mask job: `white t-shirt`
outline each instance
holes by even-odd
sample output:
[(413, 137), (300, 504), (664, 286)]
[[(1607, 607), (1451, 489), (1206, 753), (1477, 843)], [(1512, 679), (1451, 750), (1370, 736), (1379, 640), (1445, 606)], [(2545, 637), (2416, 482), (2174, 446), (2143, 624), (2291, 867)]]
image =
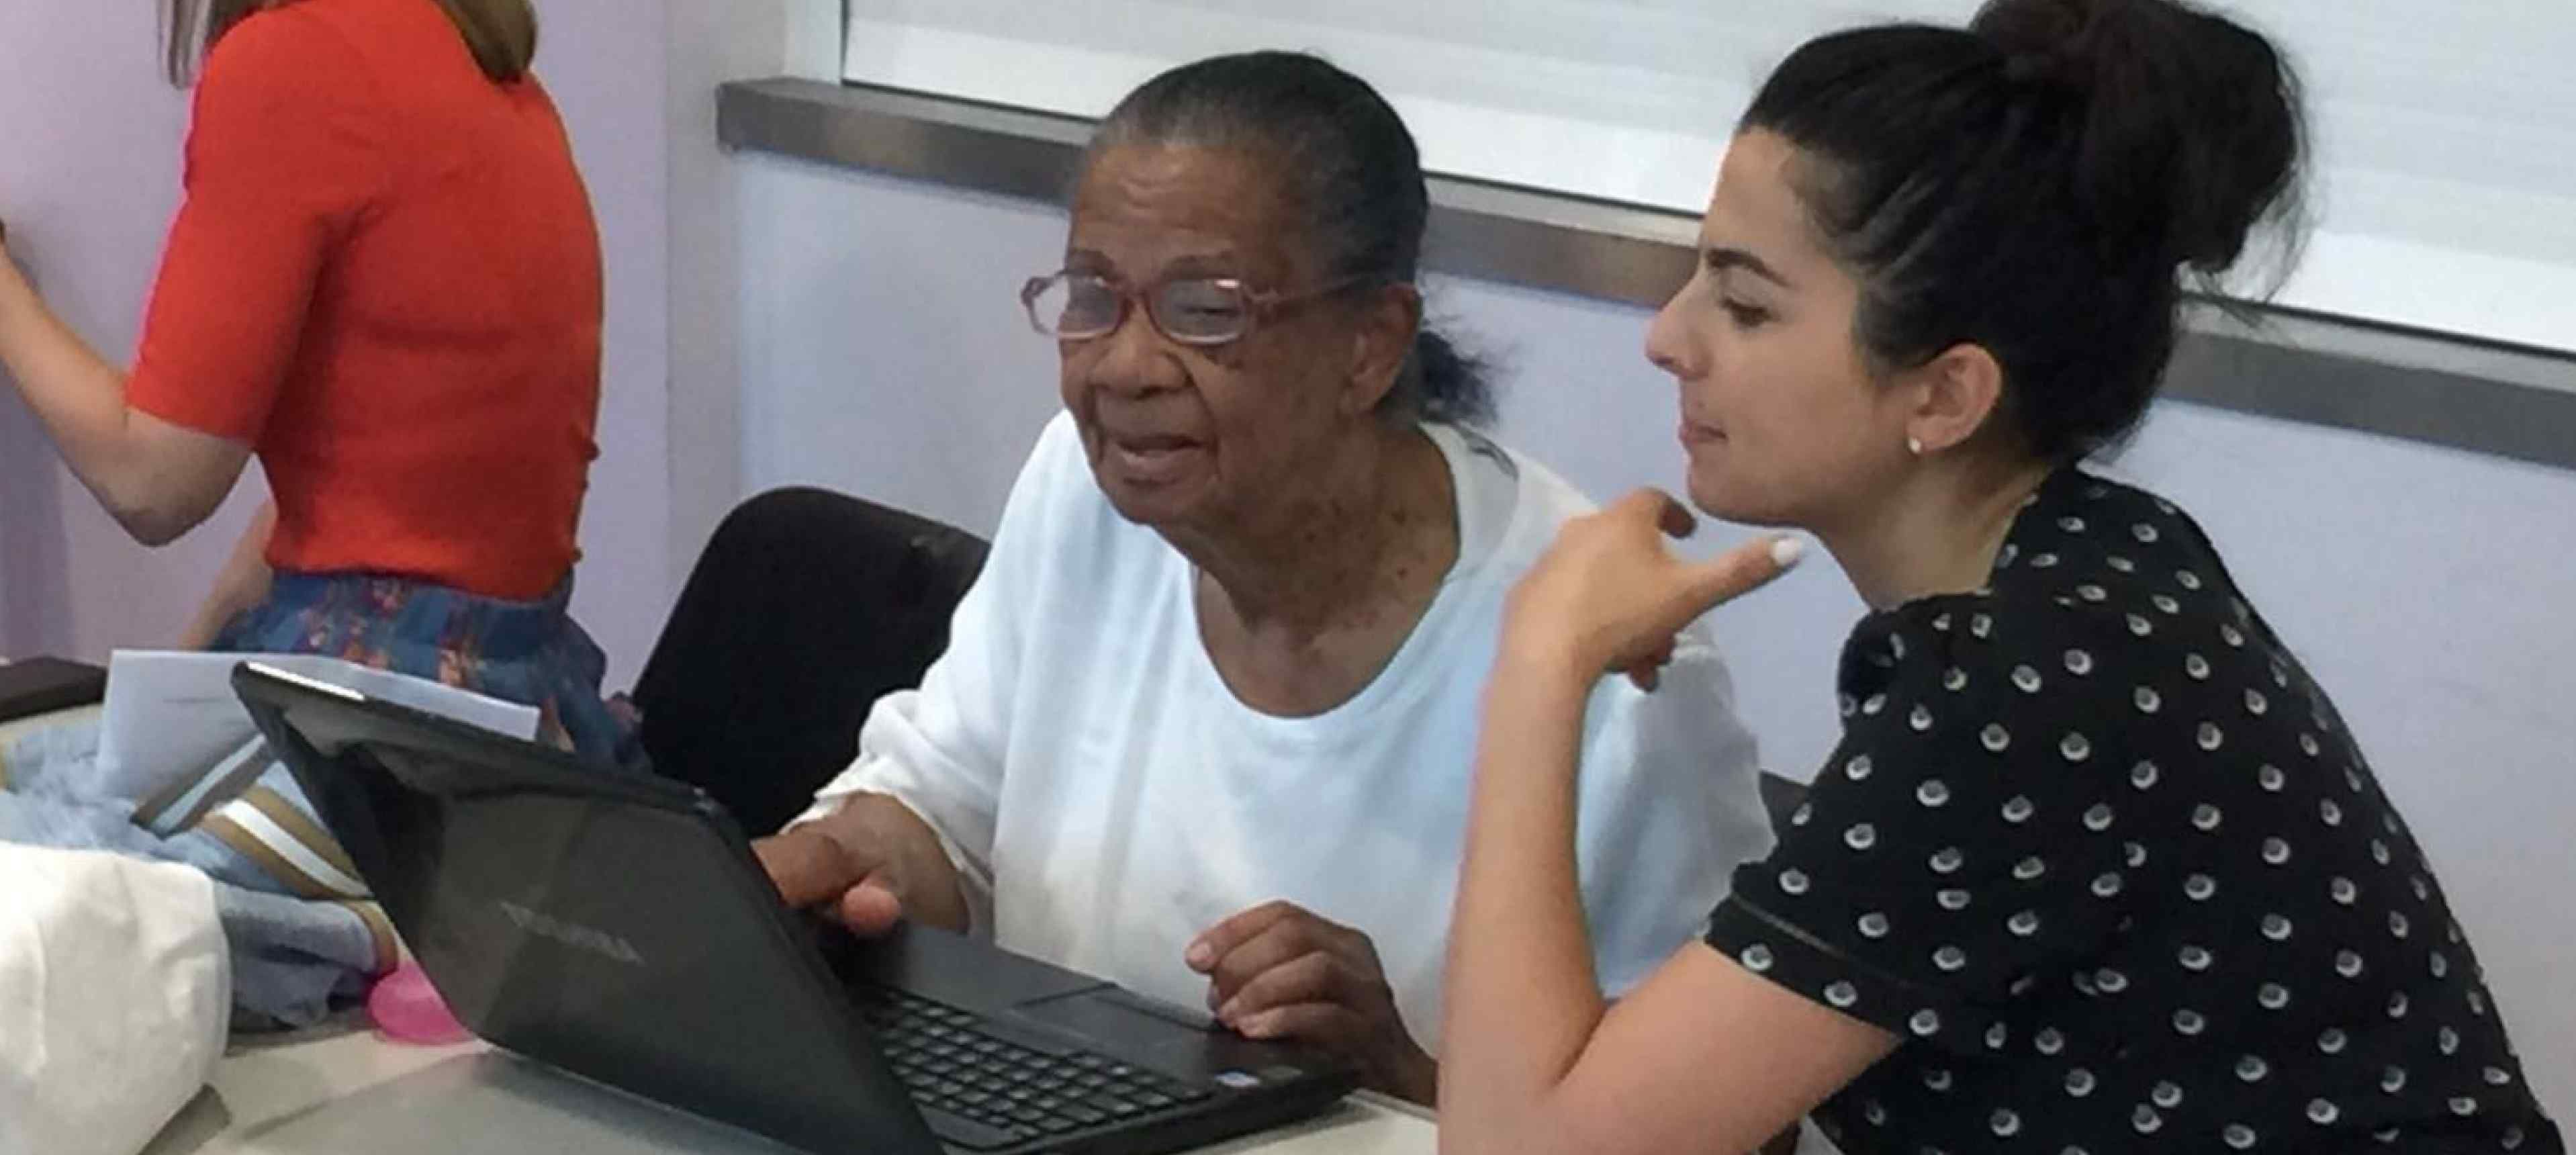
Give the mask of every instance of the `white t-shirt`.
[[(1426, 425), (1453, 472), (1460, 527), (1459, 559), (1410, 637), (1370, 686), (1323, 715), (1284, 719), (1246, 708), (1223, 682), (1200, 641), (1192, 565), (1153, 531), (1121, 519), (1097, 486), (1069, 417), (1048, 426), (1011, 493), (986, 569), (956, 611), (949, 647), (917, 689), (881, 698), (863, 727), (857, 762), (820, 792), (824, 802), (865, 790), (899, 798), (940, 834), (959, 870), (976, 923), (1002, 946), (1187, 1006), (1203, 1006), (1208, 984), (1181, 957), (1201, 931), (1256, 904), (1283, 898), (1371, 936), (1410, 1032), (1436, 1050), (1446, 935), (1463, 843), (1481, 700), (1509, 587), (1551, 542), (1559, 523), (1592, 507), (1562, 479), (1468, 431)], [(1739, 862), (1766, 854), (1772, 839), (1757, 793), (1755, 743), (1734, 713), (1729, 676), (1705, 634), (1686, 633), (1656, 695), (1608, 677), (1592, 692), (1586, 721), (1579, 817), (1579, 871), (1602, 983), (1623, 992), (1701, 931)]]

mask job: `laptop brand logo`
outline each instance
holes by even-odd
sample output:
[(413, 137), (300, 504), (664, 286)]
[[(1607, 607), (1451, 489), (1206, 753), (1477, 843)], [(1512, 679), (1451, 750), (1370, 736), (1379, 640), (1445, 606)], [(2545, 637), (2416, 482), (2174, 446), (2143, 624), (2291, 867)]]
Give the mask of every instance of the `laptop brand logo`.
[(627, 965), (642, 966), (646, 961), (624, 938), (593, 928), (562, 920), (512, 902), (501, 901), (496, 904), (521, 931), (559, 944), (602, 956)]

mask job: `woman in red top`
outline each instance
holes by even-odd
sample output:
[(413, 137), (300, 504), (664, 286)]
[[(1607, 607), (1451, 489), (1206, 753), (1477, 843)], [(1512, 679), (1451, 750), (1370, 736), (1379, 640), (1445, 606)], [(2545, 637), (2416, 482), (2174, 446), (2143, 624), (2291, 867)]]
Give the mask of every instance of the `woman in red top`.
[(132, 372), (119, 373), (54, 318), (12, 263), (0, 258), (0, 359), (81, 480), (139, 542), (162, 545), (205, 520), (256, 456), (274, 496), (251, 541), (274, 579), (246, 583), (255, 595), (215, 632), (218, 650), (329, 652), (542, 706), (551, 736), (589, 756), (617, 760), (631, 744), (599, 699), (600, 653), (564, 613), (598, 405), (602, 299), (600, 242), (557, 110), (528, 69), (537, 31), (527, 0), (172, 0), (170, 63), (182, 82), (204, 46), (185, 167), (185, 199), (173, 226)]

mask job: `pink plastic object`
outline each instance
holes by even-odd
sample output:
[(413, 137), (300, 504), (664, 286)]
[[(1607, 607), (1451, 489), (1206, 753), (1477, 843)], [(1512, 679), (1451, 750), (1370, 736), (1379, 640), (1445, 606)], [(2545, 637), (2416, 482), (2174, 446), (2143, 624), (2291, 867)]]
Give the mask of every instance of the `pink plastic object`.
[(393, 1041), (414, 1045), (437, 1046), (456, 1044), (470, 1040), (474, 1036), (453, 1017), (443, 1000), (416, 963), (408, 962), (376, 983), (368, 998), (368, 1009), (379, 1031)]

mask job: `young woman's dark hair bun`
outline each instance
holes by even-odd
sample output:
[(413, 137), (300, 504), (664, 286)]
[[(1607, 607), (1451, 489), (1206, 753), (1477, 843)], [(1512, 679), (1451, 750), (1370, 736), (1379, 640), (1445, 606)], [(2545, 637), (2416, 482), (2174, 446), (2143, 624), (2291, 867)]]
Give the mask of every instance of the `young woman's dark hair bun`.
[(2167, 0), (1990, 0), (1970, 27), (2004, 52), (2007, 77), (2058, 85), (2079, 94), (2086, 107), (2076, 171), (2079, 190), (2100, 212), (2139, 232), (2139, 239), (2162, 243), (2176, 264), (2213, 275), (2234, 266), (2258, 224), (2299, 207), (2293, 195), (2303, 148), (2296, 77), (2266, 38), (2225, 18)]
[(2207, 283), (2239, 263), (2267, 223), (2278, 224), (2284, 258), (2296, 252), (2306, 135), (2297, 76), (2280, 52), (2258, 32), (2176, 0), (1990, 0), (1966, 29), (1907, 24), (1849, 30), (1808, 41), (1775, 70), (1747, 112), (1742, 128), (1778, 133), (1801, 151), (1800, 192), (1826, 241), (1863, 285), (1858, 340), (1882, 368), (1907, 368), (1962, 342), (1982, 345), (1997, 357), (2007, 376), (2003, 415), (2027, 451), (2055, 460), (2079, 458), (2123, 437), (2146, 411), (2173, 348), (2186, 275)]

